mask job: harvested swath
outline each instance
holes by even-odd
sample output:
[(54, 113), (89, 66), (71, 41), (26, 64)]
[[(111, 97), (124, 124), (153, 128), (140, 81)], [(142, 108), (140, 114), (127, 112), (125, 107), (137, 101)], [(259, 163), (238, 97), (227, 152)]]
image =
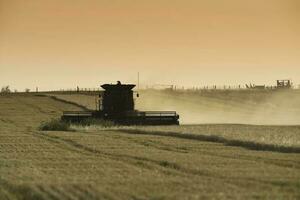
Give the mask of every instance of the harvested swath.
[(252, 125), (230, 124), (209, 124), (205, 125), (192, 125), (170, 126), (148, 126), (112, 127), (106, 128), (95, 125), (96, 126), (84, 127), (74, 127), (75, 130), (92, 132), (104, 130), (111, 130), (124, 132), (132, 134), (143, 134), (165, 136), (196, 140), (222, 143), (231, 146), (238, 146), (248, 148), (246, 149), (259, 150), (272, 151), (288, 153), (300, 153), (300, 126), (268, 126)]
[(213, 142), (222, 143), (225, 145), (242, 147), (253, 150), (270, 151), (285, 153), (300, 153), (300, 146), (287, 146), (276, 144), (270, 144), (252, 141), (248, 141), (246, 138), (242, 139), (230, 139), (230, 137), (223, 136), (217, 135), (208, 135), (196, 134), (177, 132), (159, 131), (155, 131), (147, 129), (145, 130), (137, 128), (138, 129), (120, 129), (116, 131), (120, 131), (131, 134), (137, 134), (154, 135), (170, 137), (175, 137), (179, 138), (196, 140), (201, 141)]
[(79, 103), (75, 103), (77, 102), (67, 100), (61, 97), (53, 96), (51, 94), (50, 98), (54, 99), (54, 100), (69, 104), (76, 106), (82, 109), (83, 110), (90, 110), (90, 109), (83, 105)]

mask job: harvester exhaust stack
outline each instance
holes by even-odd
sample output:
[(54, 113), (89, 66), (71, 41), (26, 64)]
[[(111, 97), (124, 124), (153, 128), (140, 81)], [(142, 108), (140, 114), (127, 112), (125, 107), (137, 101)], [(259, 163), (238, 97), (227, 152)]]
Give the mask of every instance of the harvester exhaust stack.
[(66, 111), (63, 113), (62, 120), (74, 122), (79, 122), (86, 119), (92, 118), (108, 120), (112, 121), (118, 124), (129, 125), (179, 125), (179, 115), (174, 111), (138, 111), (134, 109), (133, 87), (134, 89), (135, 85), (133, 84), (122, 84), (118, 80), (118, 84), (105, 84), (100, 86), (104, 89), (99, 95), (99, 101), (100, 109), (93, 111)]

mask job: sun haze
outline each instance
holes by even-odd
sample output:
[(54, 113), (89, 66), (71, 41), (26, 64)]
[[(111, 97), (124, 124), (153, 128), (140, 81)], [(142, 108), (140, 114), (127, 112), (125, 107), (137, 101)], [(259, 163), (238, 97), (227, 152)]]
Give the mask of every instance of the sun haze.
[(189, 86), (220, 84), (242, 84), (252, 82), (263, 84), (274, 84), (275, 79), (291, 78), (296, 84), (300, 84), (300, 4), (298, 0), (254, 0), (250, 1), (238, 0), (94, 0), (0, 0), (0, 85), (9, 85), (13, 88), (19, 89), (40, 87), (45, 90), (80, 86), (85, 87), (96, 87), (101, 83), (121, 80), (125, 82), (136, 82), (136, 72), (140, 72), (142, 84), (175, 84)]

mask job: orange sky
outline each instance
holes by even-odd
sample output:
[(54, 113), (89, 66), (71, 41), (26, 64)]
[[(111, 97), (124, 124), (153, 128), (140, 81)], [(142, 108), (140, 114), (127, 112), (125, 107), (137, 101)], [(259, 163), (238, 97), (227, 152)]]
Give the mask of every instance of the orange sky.
[(192, 86), (216, 84), (241, 84), (251, 82), (259, 84), (273, 84), (275, 79), (291, 78), (296, 84), (300, 84), (300, 0), (294, 0), (144, 0), (0, 0), (0, 86), (9, 84), (13, 88), (23, 89), (27, 87), (32, 88), (38, 86), (42, 89), (66, 88), (78, 85), (85, 87), (96, 87), (101, 83), (119, 80), (126, 82), (135, 82), (138, 70), (141, 75), (141, 82), (147, 84), (159, 83)]

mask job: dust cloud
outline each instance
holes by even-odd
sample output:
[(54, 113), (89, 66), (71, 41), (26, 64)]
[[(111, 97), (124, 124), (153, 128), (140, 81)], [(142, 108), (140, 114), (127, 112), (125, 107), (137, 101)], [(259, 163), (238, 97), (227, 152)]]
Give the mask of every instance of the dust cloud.
[(140, 97), (136, 99), (136, 108), (139, 110), (177, 111), (180, 116), (180, 124), (196, 124), (219, 123), (255, 124), (260, 125), (300, 125), (300, 90), (257, 90), (223, 91), (219, 90), (195, 91), (166, 91), (149, 90), (147, 91), (140, 91)]

